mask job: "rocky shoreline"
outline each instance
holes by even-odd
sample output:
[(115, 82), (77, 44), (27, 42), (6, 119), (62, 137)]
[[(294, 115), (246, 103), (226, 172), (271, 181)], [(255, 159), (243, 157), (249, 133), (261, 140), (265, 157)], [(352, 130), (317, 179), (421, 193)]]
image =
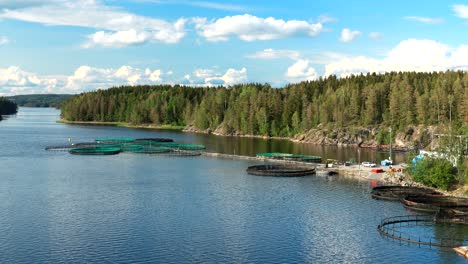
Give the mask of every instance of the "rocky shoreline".
[[(351, 128), (347, 127), (337, 128), (327, 128), (319, 125), (317, 128), (311, 129), (305, 133), (299, 134), (294, 137), (280, 137), (257, 135), (244, 134), (237, 131), (227, 131), (222, 125), (214, 130), (209, 129), (203, 130), (198, 129), (191, 125), (184, 127), (179, 127), (149, 124), (134, 124), (119, 122), (72, 121), (61, 119), (56, 122), (71, 124), (108, 125), (136, 128), (180, 130), (184, 132), (192, 133), (213, 134), (211, 135), (230, 137), (243, 137), (288, 140), (298, 143), (302, 143), (333, 146), (351, 146), (363, 148), (368, 148), (380, 150), (388, 150), (390, 146), (387, 144), (379, 144), (378, 135), (380, 131), (387, 131), (389, 128), (373, 127), (357, 127)], [(409, 127), (402, 132), (396, 132), (393, 138), (393, 142), (392, 147), (393, 151), (408, 151), (414, 149), (423, 148), (431, 144), (431, 139), (430, 135), (436, 131), (435, 127), (416, 126)]]
[[(214, 130), (208, 129), (204, 130), (200, 130), (192, 126), (185, 127), (182, 132), (211, 134), (219, 136), (252, 137), (256, 138), (289, 140), (298, 143), (303, 143), (334, 146), (354, 146), (362, 148), (367, 148), (387, 150), (391, 147), (387, 144), (379, 144), (378, 137), (378, 132), (389, 128), (369, 127), (347, 128), (324, 128), (319, 125), (316, 129), (312, 129), (305, 133), (299, 134), (294, 137), (277, 137), (243, 134), (236, 131), (228, 132), (221, 126)], [(394, 133), (392, 148), (395, 151), (408, 151), (417, 148), (425, 147), (432, 143), (430, 135), (436, 131), (435, 127), (416, 126), (414, 127), (409, 127), (402, 132)]]

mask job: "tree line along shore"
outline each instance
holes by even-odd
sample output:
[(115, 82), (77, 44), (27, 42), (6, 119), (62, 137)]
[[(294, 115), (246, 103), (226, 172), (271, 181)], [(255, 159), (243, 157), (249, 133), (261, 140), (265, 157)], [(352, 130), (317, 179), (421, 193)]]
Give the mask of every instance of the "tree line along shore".
[(450, 128), (453, 133), (468, 134), (468, 73), (460, 71), (446, 71), (429, 73), (401, 72), (361, 75), (339, 78), (332, 76), (314, 81), (309, 81), (288, 85), (283, 88), (273, 88), (269, 85), (256, 83), (235, 85), (230, 87), (197, 87), (162, 85), (124, 86), (84, 93), (70, 98), (61, 105), (61, 116), (65, 121), (100, 122), (118, 122), (132, 125), (149, 126), (184, 127), (189, 131), (212, 133), (220, 135), (243, 135), (292, 138), (299, 141), (323, 144), (345, 144), (370, 146), (390, 143), (390, 127), (394, 133), (392, 141), (403, 146), (416, 143), (420, 147), (430, 143), (430, 134), (444, 132), (444, 128)]
[(2, 119), (2, 115), (9, 115), (17, 113), (17, 104), (8, 99), (4, 97), (0, 97), (0, 122)]

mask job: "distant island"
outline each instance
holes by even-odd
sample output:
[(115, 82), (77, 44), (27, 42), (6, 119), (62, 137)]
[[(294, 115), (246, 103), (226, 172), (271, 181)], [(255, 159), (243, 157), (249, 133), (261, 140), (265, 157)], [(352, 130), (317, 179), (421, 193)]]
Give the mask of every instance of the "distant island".
[(345, 78), (330, 77), (288, 85), (283, 88), (273, 88), (267, 84), (242, 84), (229, 87), (192, 87), (176, 85), (138, 86), (125, 86), (85, 93), (72, 97), (61, 106), (61, 117), (68, 122), (84, 122), (115, 123), (140, 126), (163, 126), (185, 127), (186, 131), (209, 133), (220, 135), (273, 137), (283, 137), (302, 142), (330, 145), (357, 145), (363, 147), (377, 147), (390, 143), (390, 127), (393, 131), (392, 143), (397, 147), (408, 148), (415, 145), (422, 146), (429, 144), (432, 134), (449, 125), (458, 133), (468, 134), (468, 73), (461, 71), (447, 71), (430, 73), (398, 72), (350, 76)]
[(6, 97), (14, 102), (19, 106), (30, 107), (49, 107), (60, 108), (61, 104), (72, 96), (74, 96), (70, 94), (31, 94), (27, 95), (18, 95)]

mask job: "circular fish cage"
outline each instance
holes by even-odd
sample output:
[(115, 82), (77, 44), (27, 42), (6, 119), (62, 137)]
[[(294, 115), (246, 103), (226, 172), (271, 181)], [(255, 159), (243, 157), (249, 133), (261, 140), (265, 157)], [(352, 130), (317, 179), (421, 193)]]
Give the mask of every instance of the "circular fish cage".
[[(433, 247), (443, 247), (450, 248), (468, 245), (468, 242), (463, 235), (456, 237), (452, 234), (444, 236), (436, 236), (424, 235), (419, 232), (408, 232), (407, 229), (422, 227), (434, 227), (439, 224), (435, 221), (437, 221), (433, 215), (409, 215), (405, 216), (396, 216), (383, 219), (377, 228), (378, 232), (382, 235), (400, 241)], [(450, 229), (456, 233), (458, 227), (462, 227), (462, 225), (444, 222), (442, 227)]]
[(315, 168), (300, 167), (296, 166), (284, 165), (254, 165), (256, 166), (251, 166), (246, 169), (247, 173), (252, 175), (261, 176), (266, 176), (287, 177), (295, 177), (311, 175), (315, 174)]
[(176, 150), (189, 150), (193, 151), (198, 150), (204, 150), (206, 147), (204, 145), (198, 144), (187, 144), (168, 142), (162, 142), (157, 145), (158, 146), (160, 146), (170, 148)]
[(78, 155), (113, 155), (117, 154), (121, 152), (121, 148), (119, 147), (85, 147), (81, 148), (73, 148), (69, 150), (70, 155), (71, 154)]
[(69, 151), (70, 149), (77, 148), (90, 147), (94, 147), (98, 145), (94, 142), (80, 142), (82, 143), (77, 143), (62, 145), (47, 146), (46, 145), (45, 150), (50, 151)]
[(137, 142), (142, 141), (159, 142), (174, 142), (174, 140), (169, 138), (138, 138), (134, 140)]
[(372, 198), (380, 200), (397, 201), (404, 198), (409, 195), (423, 195), (428, 194), (437, 195), (441, 195), (441, 193), (427, 188), (416, 187), (404, 186), (377, 186), (372, 189), (371, 194)]
[(286, 158), (294, 156), (292, 155), (294, 154), (284, 153), (276, 152), (272, 152), (270, 153), (258, 153), (257, 152), (256, 157), (261, 158), (279, 159), (283, 159)]
[(426, 212), (437, 212), (441, 209), (450, 209), (455, 210), (461, 212), (468, 212), (468, 198), (464, 198), (448, 196), (438, 195), (410, 195), (400, 200), (405, 207), (415, 211)]
[(167, 156), (185, 157), (201, 156), (201, 152), (197, 151), (184, 150), (170, 149), (170, 151), (168, 152), (163, 153), (160, 155)]
[(127, 143), (131, 143), (135, 141), (135, 139), (131, 138), (98, 138), (94, 140), (97, 142), (95, 143), (102, 144), (116, 144)]
[(134, 152), (139, 151), (144, 149), (144, 146), (137, 144), (122, 144), (121, 146), (121, 150), (124, 152)]
[(170, 148), (162, 147), (152, 147), (146, 146), (141, 149), (135, 151), (131, 151), (134, 153), (147, 154), (156, 154), (167, 153), (171, 151), (171, 149)]

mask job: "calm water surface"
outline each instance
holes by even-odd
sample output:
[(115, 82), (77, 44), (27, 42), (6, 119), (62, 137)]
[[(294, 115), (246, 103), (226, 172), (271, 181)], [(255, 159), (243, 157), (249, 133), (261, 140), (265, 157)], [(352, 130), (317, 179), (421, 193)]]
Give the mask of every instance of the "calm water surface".
[[(52, 109), (21, 108), (17, 116), (0, 122), (0, 263), (9, 263), (261, 263), (463, 263), (464, 259), (450, 251), (435, 249), (422, 249), (382, 238), (375, 229), (383, 217), (409, 214), (400, 204), (373, 200), (369, 198), (370, 183), (342, 177), (275, 178), (248, 176), (244, 169), (256, 162), (205, 157), (168, 157), (148, 155), (124, 154), (113, 156), (72, 156), (65, 152), (44, 152), (44, 146), (64, 144), (69, 136), (76, 141), (89, 141), (98, 137), (169, 137), (181, 142), (206, 144), (209, 150), (254, 155), (258, 145), (262, 151), (278, 148), (284, 143), (291, 150), (305, 149), (312, 154), (329, 153), (331, 158), (340, 156), (348, 159), (355, 151), (351, 149), (334, 149), (297, 146), (285, 141), (245, 140), (190, 134), (110, 127), (74, 126), (55, 123), (60, 112)], [(379, 154), (369, 152), (368, 157)]]

